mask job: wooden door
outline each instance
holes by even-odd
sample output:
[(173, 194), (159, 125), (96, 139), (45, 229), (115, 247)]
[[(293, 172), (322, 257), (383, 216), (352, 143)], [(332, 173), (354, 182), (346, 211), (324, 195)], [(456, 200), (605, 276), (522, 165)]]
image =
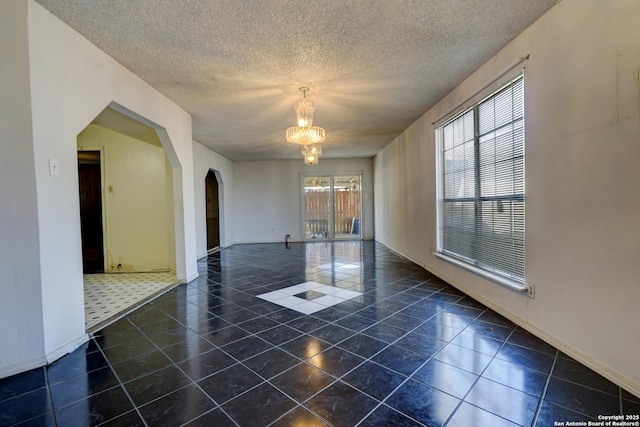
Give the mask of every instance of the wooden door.
[(102, 208), (102, 192), (100, 151), (80, 151), (78, 155), (79, 188), (83, 267), (83, 273), (104, 273), (103, 227)]

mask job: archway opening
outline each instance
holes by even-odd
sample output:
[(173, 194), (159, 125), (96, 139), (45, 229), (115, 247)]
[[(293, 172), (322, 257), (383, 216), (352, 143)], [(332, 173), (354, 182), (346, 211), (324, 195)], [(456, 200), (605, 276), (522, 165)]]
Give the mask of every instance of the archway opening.
[[(83, 261), (85, 296), (85, 326), (88, 331), (99, 329), (145, 301), (177, 284), (175, 234), (173, 169), (157, 130), (108, 106), (77, 136), (81, 227), (83, 246)], [(91, 213), (87, 207), (87, 194), (91, 194)], [(92, 255), (101, 251), (102, 257)]]

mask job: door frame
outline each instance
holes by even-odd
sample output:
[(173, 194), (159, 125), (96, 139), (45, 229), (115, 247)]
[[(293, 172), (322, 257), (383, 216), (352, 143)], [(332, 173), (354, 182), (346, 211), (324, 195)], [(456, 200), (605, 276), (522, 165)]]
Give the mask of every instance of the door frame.
[[(220, 176), (219, 172), (213, 169), (209, 169), (205, 177), (205, 186), (204, 184), (205, 192), (205, 219), (206, 245), (206, 250), (207, 254), (210, 254), (220, 250), (222, 238), (221, 233), (222, 226), (221, 215), (221, 187)], [(218, 245), (209, 249), (209, 225), (207, 219), (208, 204), (207, 197), (207, 180), (212, 174), (216, 182), (216, 188), (218, 224), (217, 237)]]
[[(204, 228), (204, 252), (197, 257), (205, 256), (210, 252), (207, 248), (206, 209), (206, 178), (209, 172), (214, 173), (218, 184), (218, 191), (219, 235), (219, 249), (226, 247), (227, 241), (225, 211), (226, 207), (225, 200), (225, 185), (221, 171), (212, 167), (207, 166), (203, 175), (200, 175), (201, 179), (203, 195), (201, 199), (204, 203), (201, 208), (196, 210), (200, 210), (202, 216), (200, 217), (203, 222)], [(218, 249), (210, 251), (214, 252)], [(197, 201), (196, 204), (200, 204)]]
[[(326, 241), (363, 240), (364, 221), (363, 200), (363, 196), (364, 186), (363, 182), (364, 176), (364, 171), (352, 172), (322, 172), (318, 173), (304, 172), (300, 173), (300, 194), (301, 200), (300, 204), (301, 214), (301, 236), (303, 241)], [(358, 200), (360, 214), (359, 233), (357, 238), (335, 238), (335, 216), (334, 193), (334, 178), (341, 176), (350, 176), (348, 175), (360, 176), (360, 188)], [(330, 233), (328, 238), (324, 239), (308, 239), (306, 236), (306, 219), (305, 196), (305, 178), (310, 177), (329, 177), (329, 196), (330, 212), (329, 225)]]
[[(105, 185), (105, 157), (104, 147), (98, 146), (77, 146), (77, 152), (90, 151), (96, 151), (100, 152), (100, 171), (101, 181), (100, 185), (102, 217), (102, 235), (103, 249), (103, 271), (107, 273), (107, 250), (108, 246), (107, 241), (107, 217)], [(80, 208), (78, 205), (78, 211), (80, 214)], [(79, 188), (79, 181), (77, 186)]]

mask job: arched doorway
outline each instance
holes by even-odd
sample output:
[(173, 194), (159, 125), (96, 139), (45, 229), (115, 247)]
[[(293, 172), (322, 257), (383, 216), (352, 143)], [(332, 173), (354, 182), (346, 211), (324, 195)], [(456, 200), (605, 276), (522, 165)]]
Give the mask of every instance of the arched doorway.
[(214, 171), (210, 170), (205, 179), (206, 228), (207, 232), (207, 251), (211, 251), (220, 247), (220, 223), (219, 184)]
[(174, 214), (174, 175), (169, 153), (162, 140), (165, 136), (162, 129), (153, 128), (149, 124), (127, 115), (108, 106), (77, 135), (78, 170), (81, 234), (83, 246), (83, 274), (85, 302), (85, 329), (90, 332), (98, 329), (125, 313), (129, 309), (179, 283), (176, 273), (176, 224)]

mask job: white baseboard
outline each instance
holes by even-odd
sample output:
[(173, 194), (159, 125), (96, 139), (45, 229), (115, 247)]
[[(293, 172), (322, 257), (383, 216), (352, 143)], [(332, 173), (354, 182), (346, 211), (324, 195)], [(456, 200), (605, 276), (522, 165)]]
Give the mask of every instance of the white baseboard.
[(432, 274), (436, 275), (471, 297), (480, 302), (517, 325), (576, 360), (636, 396), (640, 397), (640, 385), (636, 383), (586, 354), (542, 330), (510, 312), (507, 311), (476, 293), (454, 281), (432, 272)]
[(41, 356), (30, 360), (22, 361), (19, 363), (7, 366), (0, 367), (0, 379), (4, 378), (34, 369), (42, 367), (46, 365), (47, 361), (45, 356)]
[(472, 298), (478, 301), (532, 334), (566, 354), (622, 388), (632, 394), (640, 398), (640, 385), (588, 355), (575, 348), (531, 324), (487, 299), (480, 294), (476, 293), (438, 271), (427, 267), (422, 263), (383, 243), (378, 242), (413, 262), (438, 277), (445, 281)]
[(188, 283), (195, 279), (199, 277), (199, 273), (197, 272), (194, 273), (185, 279), (180, 279), (180, 283)]
[(520, 326), (546, 342), (552, 345), (558, 349), (599, 374), (621, 387), (630, 393), (640, 398), (640, 385), (631, 380), (586, 354), (558, 339), (530, 324), (522, 324), (510, 319)]
[(68, 354), (72, 352), (85, 343), (89, 340), (89, 335), (85, 333), (74, 340), (55, 350), (51, 352), (46, 355), (46, 360), (47, 364), (49, 364)]
[(88, 334), (84, 334), (79, 337), (59, 348), (53, 351), (48, 354), (7, 366), (0, 367), (0, 379), (25, 372), (34, 369), (43, 367), (55, 361), (69, 353), (72, 352), (89, 340)]

